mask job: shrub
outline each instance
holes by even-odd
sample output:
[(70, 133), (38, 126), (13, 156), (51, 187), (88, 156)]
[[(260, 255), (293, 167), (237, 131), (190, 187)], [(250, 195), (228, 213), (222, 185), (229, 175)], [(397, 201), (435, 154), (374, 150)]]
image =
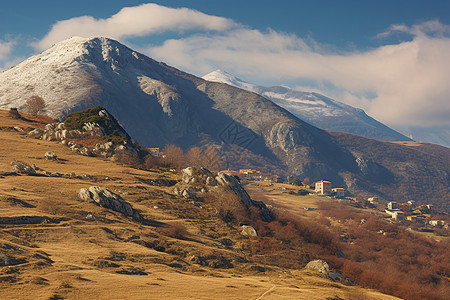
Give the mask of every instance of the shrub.
[(181, 239), (185, 238), (188, 232), (187, 231), (186, 227), (180, 222), (174, 222), (164, 229), (164, 233), (169, 236), (174, 238)]
[(21, 119), (22, 117), (19, 112), (17, 108), (10, 108), (9, 115), (11, 118), (16, 119)]

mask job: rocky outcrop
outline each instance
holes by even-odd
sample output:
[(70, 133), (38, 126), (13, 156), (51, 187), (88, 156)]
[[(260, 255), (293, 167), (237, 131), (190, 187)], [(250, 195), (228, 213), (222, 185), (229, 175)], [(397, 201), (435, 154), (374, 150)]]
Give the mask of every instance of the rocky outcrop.
[(328, 274), (330, 270), (329, 265), (323, 260), (313, 260), (315, 261), (311, 261), (304, 267), (307, 269), (315, 270), (320, 272), (321, 273), (328, 275)]
[(215, 178), (218, 184), (223, 186), (227, 186), (237, 195), (238, 195), (244, 205), (248, 208), (252, 206), (258, 207), (260, 211), (260, 216), (263, 221), (268, 222), (273, 221), (274, 217), (266, 205), (262, 201), (258, 201), (252, 200), (250, 196), (242, 186), (238, 180), (234, 177), (221, 172), (219, 172)]
[(142, 218), (138, 212), (133, 209), (131, 205), (127, 202), (120, 196), (116, 194), (105, 188), (97, 186), (92, 186), (87, 189), (85, 188), (80, 189), (78, 196), (80, 200), (87, 202), (91, 202), (96, 204), (105, 208), (111, 209), (127, 216), (133, 218), (137, 220), (141, 220)]
[(14, 161), (10, 164), (13, 166), (13, 172), (20, 173), (20, 174), (35, 175), (37, 174), (36, 169), (31, 166), (23, 162), (19, 161)]
[(242, 225), (241, 235), (251, 237), (257, 237), (257, 233), (255, 229), (252, 226)]

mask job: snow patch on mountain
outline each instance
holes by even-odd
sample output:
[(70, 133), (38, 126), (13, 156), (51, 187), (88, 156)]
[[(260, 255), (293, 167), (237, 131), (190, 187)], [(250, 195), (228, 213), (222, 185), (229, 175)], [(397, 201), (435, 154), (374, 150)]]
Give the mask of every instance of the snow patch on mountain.
[(370, 117), (361, 109), (350, 106), (317, 93), (311, 92), (298, 91), (287, 87), (279, 86), (265, 87), (252, 84), (244, 81), (228, 73), (221, 70), (216, 70), (202, 77), (209, 81), (225, 83), (231, 85), (257, 93), (279, 105), (287, 110), (299, 118), (313, 125), (326, 130), (333, 131), (339, 131), (357, 134), (372, 138), (389, 141), (406, 141), (410, 139)]

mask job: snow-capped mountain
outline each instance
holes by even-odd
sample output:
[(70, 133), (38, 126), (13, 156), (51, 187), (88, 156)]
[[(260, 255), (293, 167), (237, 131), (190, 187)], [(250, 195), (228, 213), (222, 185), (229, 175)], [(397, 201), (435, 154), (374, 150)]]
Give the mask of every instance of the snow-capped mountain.
[(221, 70), (216, 70), (202, 77), (204, 79), (210, 81), (225, 83), (231, 85), (257, 93), (286, 109), (301, 119), (317, 127), (330, 131), (336, 131), (345, 132), (362, 135), (371, 138), (388, 141), (411, 141), (411, 139), (390, 128), (367, 115), (362, 109), (355, 108), (317, 93), (311, 92), (303, 92), (280, 86), (267, 87), (255, 85), (244, 81), (228, 73)]

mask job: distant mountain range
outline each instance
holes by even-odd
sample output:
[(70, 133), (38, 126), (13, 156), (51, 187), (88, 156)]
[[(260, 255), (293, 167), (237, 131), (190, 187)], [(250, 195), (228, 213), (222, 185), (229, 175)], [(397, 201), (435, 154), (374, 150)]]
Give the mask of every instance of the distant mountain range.
[(346, 132), (386, 141), (411, 141), (411, 139), (405, 136), (370, 117), (361, 109), (355, 108), (317, 93), (298, 91), (287, 87), (277, 86), (267, 87), (255, 85), (244, 81), (228, 73), (221, 70), (216, 70), (202, 77), (204, 80), (224, 83), (254, 92), (270, 100), (289, 111), (299, 118), (317, 127), (330, 131)]
[[(36, 94), (46, 101), (45, 113), (56, 118), (61, 118), (69, 113), (100, 104), (113, 114), (133, 139), (146, 146), (162, 147), (167, 144), (176, 144), (186, 149), (192, 146), (213, 146), (224, 156), (232, 157), (229, 161), (232, 168), (243, 168), (270, 165), (302, 179), (309, 177), (311, 181), (323, 179), (331, 180), (334, 186), (346, 187), (354, 195), (360, 193), (375, 194), (386, 200), (430, 202), (444, 209), (448, 209), (450, 177), (450, 159), (441, 159), (450, 156), (447, 148), (430, 151), (388, 142), (383, 142), (347, 133), (335, 133), (324, 131), (300, 119), (285, 109), (257, 94), (228, 84), (212, 82), (181, 71), (145, 56), (113, 40), (105, 38), (72, 38), (57, 44), (45, 51), (28, 59), (16, 66), (0, 73), (0, 109), (22, 108), (28, 98)], [(238, 155), (247, 156), (246, 165), (239, 164)], [(334, 103), (315, 95), (311, 95), (325, 103)]]

